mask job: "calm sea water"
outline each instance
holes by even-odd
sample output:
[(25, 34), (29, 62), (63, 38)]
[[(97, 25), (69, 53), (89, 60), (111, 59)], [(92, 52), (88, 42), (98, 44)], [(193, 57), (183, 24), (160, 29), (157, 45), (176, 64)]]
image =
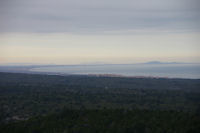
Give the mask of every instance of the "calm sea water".
[(200, 64), (131, 64), (129, 65), (79, 65), (59, 66), (54, 66), (35, 68), (34, 68), (29, 71), (44, 72), (53, 72), (63, 74), (110, 74), (128, 76), (139, 76), (156, 77), (160, 77), (179, 78), (185, 78), (200, 79)]

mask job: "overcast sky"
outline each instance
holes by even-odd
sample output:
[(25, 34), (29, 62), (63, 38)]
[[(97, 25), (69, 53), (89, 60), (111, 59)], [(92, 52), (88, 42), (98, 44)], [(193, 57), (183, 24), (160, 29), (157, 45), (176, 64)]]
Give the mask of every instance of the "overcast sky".
[(77, 63), (92, 62), (123, 63), (130, 63), (147, 61), (152, 60), (189, 62), (199, 62), (200, 52), (200, 0), (56, 0), (0, 0), (0, 63), (22, 62), (39, 63), (75, 64)]

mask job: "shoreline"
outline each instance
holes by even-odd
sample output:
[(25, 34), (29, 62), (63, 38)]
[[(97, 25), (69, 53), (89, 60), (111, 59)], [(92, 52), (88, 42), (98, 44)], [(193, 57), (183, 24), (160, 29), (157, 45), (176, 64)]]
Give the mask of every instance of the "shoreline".
[[(9, 73), (17, 73), (32, 74), (36, 74), (51, 75), (68, 76), (81, 76), (98, 77), (110, 77), (127, 78), (141, 78), (158, 79), (200, 79), (197, 75), (197, 77), (187, 77), (165, 76), (160, 76), (148, 75), (136, 74), (130, 75), (114, 73), (102, 73), (104, 72), (100, 73), (88, 73), (90, 72), (82, 73), (83, 72), (77, 73), (79, 72), (75, 73), (59, 72), (38, 71), (33, 69), (37, 68), (50, 67), (54, 67), (51, 65), (33, 65), (31, 66), (0, 66), (0, 72)], [(64, 65), (56, 65), (56, 67), (61, 66), (66, 66)]]
[(52, 72), (38, 72), (22, 71), (9, 71), (11, 72), (5, 71), (1, 71), (0, 69), (0, 74), (2, 73), (19, 74), (23, 74), (38, 75), (42, 75), (57, 76), (75, 76), (90, 77), (100, 77), (104, 78), (102, 77), (111, 78), (128, 78), (132, 79), (130, 78), (141, 79), (175, 79), (190, 80), (200, 80), (200, 78), (187, 78), (171, 77), (151, 76), (128, 76), (124, 75), (112, 74), (67, 74)]

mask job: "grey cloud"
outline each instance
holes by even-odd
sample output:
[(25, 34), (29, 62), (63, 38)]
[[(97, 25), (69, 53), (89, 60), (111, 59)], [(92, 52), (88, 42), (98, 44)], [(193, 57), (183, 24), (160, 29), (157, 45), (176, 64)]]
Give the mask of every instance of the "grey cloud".
[(61, 0), (57, 1), (53, 0), (7, 0), (0, 0), (0, 32), (99, 32), (119, 30), (150, 29), (154, 29), (161, 30), (159, 29), (175, 31), (176, 30), (200, 30), (198, 23), (200, 23), (200, 2), (197, 0), (100, 0)]

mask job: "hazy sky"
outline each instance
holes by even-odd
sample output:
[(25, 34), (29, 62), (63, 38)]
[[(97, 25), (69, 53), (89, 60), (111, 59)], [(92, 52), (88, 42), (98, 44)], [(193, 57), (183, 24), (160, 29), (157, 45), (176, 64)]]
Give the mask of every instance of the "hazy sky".
[(0, 63), (42, 63), (71, 64), (97, 62), (116, 63), (132, 63), (153, 60), (169, 61), (192, 62), (200, 62), (200, 0), (0, 0)]

